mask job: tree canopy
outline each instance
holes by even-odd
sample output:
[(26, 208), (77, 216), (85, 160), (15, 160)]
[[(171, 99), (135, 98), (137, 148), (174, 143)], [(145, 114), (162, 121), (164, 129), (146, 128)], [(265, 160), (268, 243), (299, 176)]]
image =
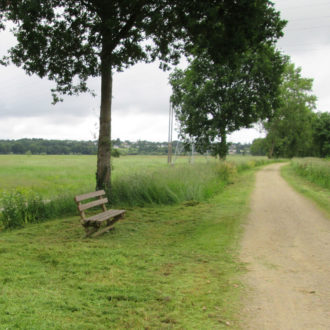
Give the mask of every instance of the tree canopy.
[(280, 106), (276, 107), (273, 116), (263, 124), (267, 134), (266, 138), (268, 147), (268, 153), (269, 157), (289, 157), (310, 155), (313, 142), (313, 133), (312, 126), (314, 115), (313, 110), (315, 107), (316, 98), (312, 93), (312, 86), (313, 80), (308, 78), (301, 77), (301, 68), (295, 68), (294, 64), (290, 63), (289, 58), (287, 58), (280, 88)]
[(203, 0), (120, 0), (115, 1), (101, 0), (0, 0), (0, 19), (15, 22), (13, 31), (18, 43), (9, 50), (9, 56), (3, 60), (7, 63), (11, 61), (21, 67), (29, 74), (36, 74), (41, 77), (46, 77), (56, 83), (52, 93), (55, 102), (59, 101), (61, 94), (76, 94), (89, 91), (87, 81), (89, 77), (101, 76), (101, 93), (100, 126), (98, 148), (97, 179), (97, 188), (110, 188), (111, 111), (112, 81), (113, 71), (119, 71), (140, 61), (150, 62), (158, 58), (161, 62), (161, 67), (166, 68), (168, 63), (177, 63), (181, 53), (194, 54), (208, 53), (210, 57), (218, 61), (239, 58), (238, 54), (247, 49), (256, 47), (263, 42), (273, 42), (281, 33), (284, 23), (269, 0)]
[(313, 133), (314, 143), (313, 145), (314, 155), (322, 157), (330, 157), (330, 113), (328, 112), (324, 112), (322, 113), (317, 113), (313, 122)]
[(171, 100), (175, 108), (177, 117), (180, 123), (180, 134), (187, 141), (193, 139), (198, 151), (203, 152), (209, 149), (213, 149), (214, 153), (224, 159), (228, 150), (226, 135), (243, 127), (249, 128), (254, 123), (271, 115), (273, 108), (278, 105), (279, 85), (283, 67), (281, 54), (269, 46), (265, 45), (254, 51), (247, 51), (241, 54), (240, 60), (235, 65), (213, 62), (210, 57), (199, 57), (193, 60), (186, 70), (177, 70), (169, 77), (173, 92)]

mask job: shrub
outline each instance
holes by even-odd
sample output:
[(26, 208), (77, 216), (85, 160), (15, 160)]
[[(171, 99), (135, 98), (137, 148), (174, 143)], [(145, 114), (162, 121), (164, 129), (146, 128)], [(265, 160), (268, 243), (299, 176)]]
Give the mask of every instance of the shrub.
[(71, 214), (76, 208), (71, 196), (71, 200), (65, 197), (59, 197), (52, 201), (44, 201), (41, 196), (29, 190), (18, 189), (7, 193), (3, 193), (2, 198), (2, 211), (0, 214), (0, 221), (5, 229), (16, 228), (25, 226), (28, 223), (38, 223), (54, 217), (66, 214)]

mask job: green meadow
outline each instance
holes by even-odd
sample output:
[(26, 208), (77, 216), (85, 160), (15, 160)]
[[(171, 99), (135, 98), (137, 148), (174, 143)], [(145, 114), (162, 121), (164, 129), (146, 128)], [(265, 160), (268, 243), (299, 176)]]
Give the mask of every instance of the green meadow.
[[(96, 156), (66, 155), (58, 155), (54, 156), (48, 155), (0, 155), (0, 191), (7, 191), (18, 187), (32, 189), (46, 197), (53, 197), (63, 193), (69, 192), (73, 194), (93, 190), (95, 186), (96, 160)], [(113, 180), (120, 176), (125, 176), (139, 172), (151, 171), (167, 166), (167, 158), (160, 156), (126, 156), (112, 159), (112, 170)], [(183, 157), (178, 158), (177, 163), (188, 163), (189, 158)], [(198, 157), (195, 161), (199, 163), (207, 162), (205, 157)]]
[[(20, 189), (32, 190), (46, 199), (50, 199), (62, 195), (73, 195), (95, 190), (96, 156), (61, 155), (57, 156), (45, 155), (0, 155), (0, 193)], [(185, 175), (194, 171), (192, 181), (197, 180), (200, 176), (209, 175), (207, 167), (218, 166), (219, 161), (210, 157), (194, 157), (192, 165), (189, 157), (178, 157), (173, 167), (169, 168), (167, 164), (167, 157), (163, 156), (125, 156), (118, 158), (113, 158), (112, 163), (112, 179), (114, 184), (119, 181), (124, 184), (127, 184), (127, 180), (132, 180), (132, 185), (136, 185), (136, 180), (141, 180), (141, 178), (149, 178), (152, 174), (154, 180), (160, 179), (160, 175), (168, 180), (170, 176), (176, 177), (174, 171), (180, 177), (184, 171)], [(264, 157), (238, 157), (229, 157), (229, 163), (234, 163), (238, 170), (254, 166), (267, 161)], [(179, 178), (172, 178), (176, 181)]]
[[(0, 234), (0, 324), (3, 329), (204, 329), (239, 328), (240, 299), (245, 289), (238, 278), (245, 270), (238, 257), (239, 240), (242, 230), (242, 224), (248, 211), (249, 196), (253, 188), (255, 170), (261, 165), (269, 163), (265, 158), (231, 158), (226, 162), (198, 157), (190, 165), (187, 158), (182, 158), (173, 166), (167, 166), (165, 157), (134, 157), (116, 158), (113, 164), (114, 193), (118, 194), (115, 204), (127, 208), (127, 217), (117, 224), (114, 230), (97, 238), (85, 239), (76, 210), (67, 209), (66, 213), (25, 223), (18, 221), (16, 229), (1, 229)], [(13, 196), (10, 191), (30, 190), (39, 197), (48, 198), (58, 197), (62, 194), (72, 202), (75, 193), (93, 190), (94, 183), (95, 157), (87, 156), (0, 156), (1, 188), (4, 195)], [(7, 210), (13, 222), (22, 215), (27, 219), (28, 213), (19, 213), (20, 208), (26, 207), (26, 200), (20, 199), (12, 199), (19, 206), (14, 210), (6, 204), (3, 213)]]

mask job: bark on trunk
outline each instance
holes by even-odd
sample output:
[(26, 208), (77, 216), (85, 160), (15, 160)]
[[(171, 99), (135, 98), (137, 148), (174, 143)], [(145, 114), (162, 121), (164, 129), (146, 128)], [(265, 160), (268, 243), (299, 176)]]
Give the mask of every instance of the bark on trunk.
[(275, 141), (273, 138), (271, 144), (269, 151), (268, 152), (268, 157), (269, 159), (273, 158), (273, 154), (275, 145)]
[(96, 190), (104, 189), (108, 191), (110, 190), (111, 180), (111, 118), (112, 84), (112, 76), (111, 65), (110, 61), (102, 60), (101, 79), (101, 100), (100, 115), (99, 132), (98, 149), (97, 162), (96, 185)]
[(226, 131), (224, 130), (220, 130), (220, 135), (221, 141), (219, 145), (219, 154), (220, 160), (225, 160), (227, 155), (228, 149), (227, 143), (226, 140)]

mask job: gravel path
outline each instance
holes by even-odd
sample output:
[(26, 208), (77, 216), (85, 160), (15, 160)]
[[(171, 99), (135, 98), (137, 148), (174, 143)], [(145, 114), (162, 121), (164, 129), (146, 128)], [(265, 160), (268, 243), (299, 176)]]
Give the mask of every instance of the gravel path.
[(284, 164), (274, 164), (266, 167), (257, 173), (256, 187), (252, 197), (250, 214), (242, 244), (241, 259), (247, 263), (248, 272), (245, 279), (249, 292), (246, 300), (242, 324), (242, 329), (277, 330), (288, 329), (311, 330), (330, 329), (330, 221), (309, 201), (294, 191), (280, 176), (279, 169)]

